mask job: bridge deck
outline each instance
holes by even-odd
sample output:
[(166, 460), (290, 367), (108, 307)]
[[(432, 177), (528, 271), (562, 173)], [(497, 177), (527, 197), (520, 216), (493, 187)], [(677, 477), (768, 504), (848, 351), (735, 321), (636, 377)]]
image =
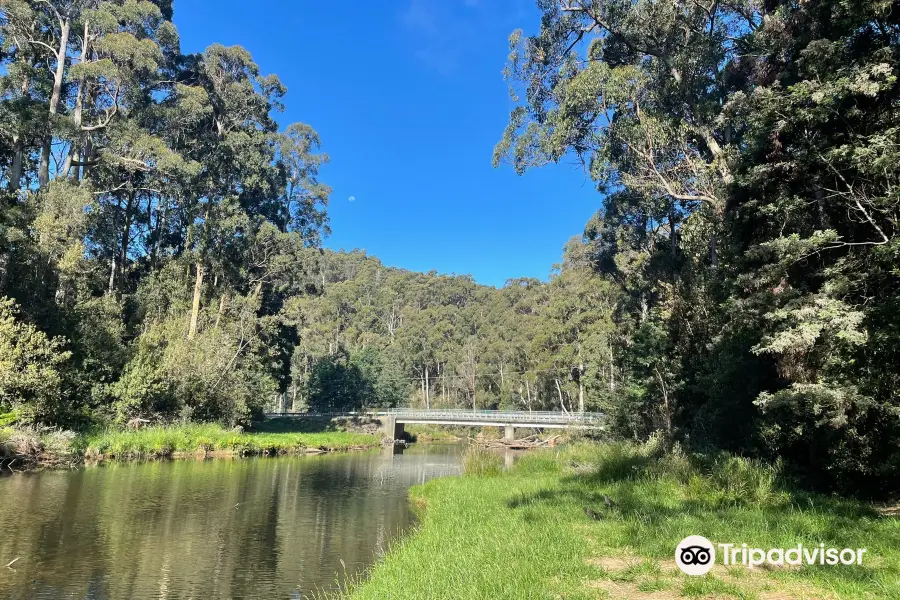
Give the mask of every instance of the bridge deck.
[(542, 428), (602, 428), (604, 417), (603, 413), (569, 413), (542, 411), (517, 411), (441, 409), (390, 409), (382, 410), (339, 413), (268, 413), (266, 417), (321, 418), (350, 417), (368, 416), (375, 418), (391, 418), (397, 423), (413, 424), (417, 423), (482, 426), (508, 426)]

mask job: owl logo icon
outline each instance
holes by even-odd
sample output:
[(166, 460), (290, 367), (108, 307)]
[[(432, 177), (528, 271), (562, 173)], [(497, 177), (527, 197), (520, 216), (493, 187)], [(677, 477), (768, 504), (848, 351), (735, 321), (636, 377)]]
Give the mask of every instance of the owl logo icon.
[(715, 554), (714, 545), (706, 538), (702, 536), (693, 535), (687, 537), (680, 542), (676, 548), (675, 556), (676, 562), (681, 571), (689, 575), (696, 576), (703, 575), (710, 571), (715, 563)]

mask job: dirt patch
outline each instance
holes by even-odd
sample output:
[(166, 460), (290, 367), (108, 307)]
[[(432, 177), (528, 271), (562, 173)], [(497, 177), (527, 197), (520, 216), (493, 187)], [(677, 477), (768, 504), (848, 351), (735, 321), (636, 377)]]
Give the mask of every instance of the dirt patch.
[[(610, 556), (596, 556), (589, 559), (588, 563), (603, 569), (606, 578), (589, 582), (591, 588), (601, 591), (605, 597), (634, 599), (663, 600), (681, 597), (683, 587), (690, 578), (682, 574), (673, 559), (659, 560), (650, 560), (627, 554)], [(743, 567), (717, 568), (709, 575), (735, 591), (725, 589), (698, 596), (705, 599), (736, 598), (747, 593), (762, 600), (830, 600), (838, 598), (834, 594), (821, 591), (811, 585), (795, 581), (786, 582), (771, 578), (770, 573), (798, 569), (792, 566), (787, 568), (758, 569), (750, 570)]]
[[(756, 569), (752, 571), (748, 570), (739, 576), (735, 576), (735, 571), (730, 571), (720, 575), (722, 580), (740, 587), (754, 592), (760, 600), (834, 600), (838, 597), (830, 592), (825, 592), (803, 582), (793, 581), (787, 582), (774, 580), (767, 576), (768, 569)], [(791, 591), (787, 592), (779, 588), (790, 587)], [(786, 569), (774, 569), (771, 571), (784, 570)]]
[(606, 571), (621, 571), (640, 564), (641, 560), (639, 558), (631, 556), (605, 556), (598, 558), (592, 558), (588, 560), (589, 564), (600, 567)]
[(611, 599), (669, 600), (679, 599), (681, 596), (677, 590), (665, 590), (641, 591), (639, 584), (634, 583), (603, 580), (590, 582), (591, 587), (604, 592), (607, 597)]

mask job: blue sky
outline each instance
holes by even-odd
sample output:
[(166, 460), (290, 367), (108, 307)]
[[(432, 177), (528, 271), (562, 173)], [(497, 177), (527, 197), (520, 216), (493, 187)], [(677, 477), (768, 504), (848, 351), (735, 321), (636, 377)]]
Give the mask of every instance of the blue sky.
[(364, 249), (388, 265), (420, 271), (472, 274), (479, 283), (499, 286), (512, 277), (546, 277), (569, 237), (579, 234), (602, 200), (579, 165), (550, 165), (518, 177), (510, 166), (491, 167), (492, 151), (514, 106), (501, 73), (508, 54), (508, 35), (518, 27), (531, 32), (540, 22), (532, 0), (382, 0), (378, 2), (341, 2), (294, 0), (175, 0), (175, 19), (185, 52), (198, 52), (214, 42), (247, 47), (264, 73), (276, 73), (288, 89), (285, 112), (277, 117), (282, 126), (298, 121), (309, 123), (318, 131), (331, 161), (321, 176), (334, 190), (329, 210), (333, 232), (324, 245), (334, 249)]

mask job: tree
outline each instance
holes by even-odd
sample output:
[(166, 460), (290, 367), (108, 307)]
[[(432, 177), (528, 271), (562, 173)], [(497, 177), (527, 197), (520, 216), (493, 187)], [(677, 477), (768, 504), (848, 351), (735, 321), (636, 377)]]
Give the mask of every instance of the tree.
[(0, 407), (16, 411), (20, 419), (26, 422), (53, 422), (65, 421), (66, 408), (62, 401), (62, 368), (71, 355), (64, 348), (64, 340), (57, 338), (50, 339), (33, 325), (22, 322), (18, 317), (18, 307), (11, 299), (4, 297), (0, 299)]

